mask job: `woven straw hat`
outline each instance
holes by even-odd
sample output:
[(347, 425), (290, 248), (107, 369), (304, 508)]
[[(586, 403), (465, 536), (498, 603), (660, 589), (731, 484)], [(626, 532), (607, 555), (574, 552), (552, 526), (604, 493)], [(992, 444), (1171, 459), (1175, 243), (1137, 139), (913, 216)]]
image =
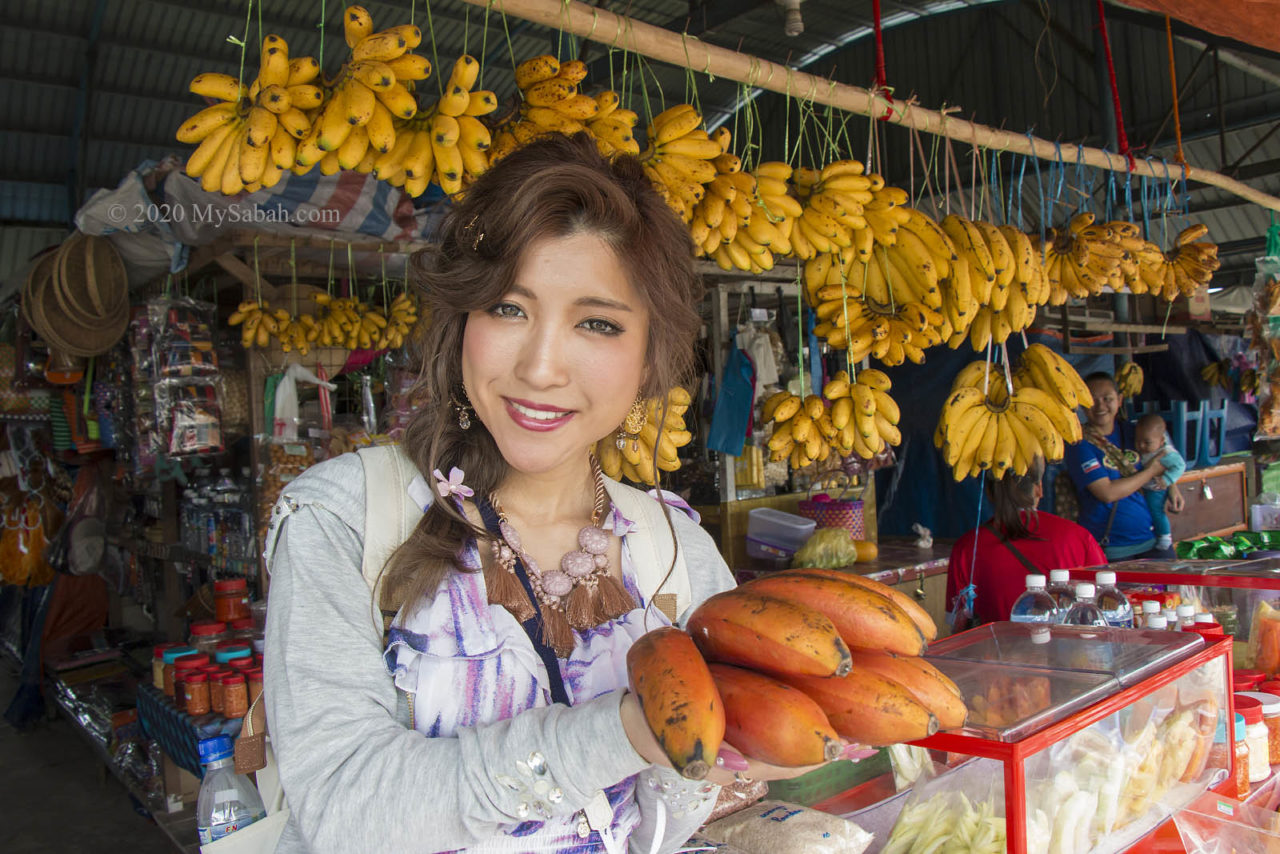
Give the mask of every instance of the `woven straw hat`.
[(129, 319), (127, 277), (121, 259), (107, 239), (78, 233), (67, 239), (59, 250), (40, 259), (29, 276), (23, 298), (23, 308), (33, 328), (54, 348), (75, 356), (90, 357), (106, 352), (124, 335)]

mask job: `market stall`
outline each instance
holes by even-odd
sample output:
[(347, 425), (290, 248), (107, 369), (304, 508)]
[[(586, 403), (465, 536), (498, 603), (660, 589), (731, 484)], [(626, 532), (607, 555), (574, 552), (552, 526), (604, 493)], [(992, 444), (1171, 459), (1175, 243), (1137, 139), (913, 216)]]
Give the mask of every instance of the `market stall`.
[[(1271, 171), (1240, 166), (1271, 132), (1239, 140), (1253, 147), (1232, 167), (1220, 102), (1221, 170), (1182, 132), (1177, 65), (1200, 32), (1175, 21), (1106, 4), (1028, 19), (1095, 64), (1109, 132), (1036, 131), (1035, 111), (970, 112), (889, 86), (887, 30), (951, 12), (916, 3), (899, 19), (872, 5), (839, 43), (813, 34), (815, 19), (853, 15), (840, 4), (778, 4), (809, 19), (814, 54), (795, 65), (767, 43), (729, 39), (708, 7), (696, 38), (681, 2), (620, 14), (599, 4), (514, 0), (309, 10), (296, 21), (267, 1), (250, 3), (225, 51), (187, 56), (164, 148), (66, 211), (75, 228), (23, 262), (0, 329), (3, 647), (20, 665), (22, 687), (7, 716), (30, 722), (44, 709), (64, 717), (181, 850), (197, 850), (201, 780), (226, 772), (231, 740), (260, 745), (264, 628), (272, 590), (263, 550), (286, 485), (313, 466), (346, 453), (397, 444), (414, 411), (459, 402), (421, 399), (413, 345), (433, 320), (420, 305), (414, 267), (431, 263), (447, 213), (494, 164), (541, 137), (584, 133), (604, 157), (637, 156), (647, 181), (684, 224), (706, 288), (697, 380), (646, 400), (592, 451), (607, 478), (665, 491), (708, 531), (741, 588), (707, 599), (681, 628), (644, 634), (628, 662), (632, 687), (675, 769), (701, 780), (709, 759), (672, 745), (732, 743), (753, 758), (821, 770), (724, 795), (705, 836), (730, 850), (780, 852), (776, 801), (794, 811), (796, 844), (833, 834), (855, 851), (924, 850), (1046, 852), (1173, 850), (1177, 817), (1227, 797), (1269, 809), (1275, 776), (1235, 735), (1240, 711), (1255, 751), (1259, 726), (1280, 726), (1280, 699), (1237, 703), (1244, 672), (1280, 676), (1276, 550), (1280, 551), (1272, 380), (1280, 354), (1280, 233), (1244, 242), (1215, 211), (1247, 202), (1252, 230), (1280, 205)], [(1185, 504), (1170, 520), (1180, 562), (1115, 562), (1127, 603), (1193, 604), (1216, 627), (1102, 628), (1017, 615), (951, 634), (957, 611), (973, 614), (974, 578), (954, 578), (956, 542), (977, 544), (1000, 484), (1044, 474), (1031, 507), (1071, 518), (1082, 509), (1068, 468), (1087, 431), (1097, 371), (1112, 375), (1122, 419), (1158, 415), (1186, 468), (1171, 479)], [(1139, 153), (1125, 137), (1125, 112), (1107, 25), (1136, 42), (1143, 21), (1176, 86), (1153, 143), (1172, 119), (1176, 145)], [(874, 85), (807, 66), (862, 39), (876, 54)], [(251, 820), (288, 818), (265, 754), (235, 763), (264, 789)], [(1277, 82), (1272, 54), (1245, 70), (1231, 43), (1212, 46), (1213, 62)], [(678, 724), (655, 711), (688, 697), (707, 709)], [(1074, 564), (1072, 582), (1095, 578), (1099, 567)]]

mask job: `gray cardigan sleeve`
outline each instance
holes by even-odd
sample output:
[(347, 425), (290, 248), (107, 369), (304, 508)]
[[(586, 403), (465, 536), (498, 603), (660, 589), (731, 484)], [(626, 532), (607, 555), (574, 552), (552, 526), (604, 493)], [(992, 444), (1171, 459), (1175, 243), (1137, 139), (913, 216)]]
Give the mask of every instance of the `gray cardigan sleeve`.
[(396, 719), (397, 691), (383, 664), (381, 636), (370, 617), (371, 594), (361, 575), (362, 533), (325, 506), (363, 496), (347, 477), (324, 485), (343, 490), (336, 495), (301, 484), (285, 502), (270, 544), (271, 592), (266, 632), (265, 689), (269, 727), (292, 817), (279, 849), (330, 852), (438, 851), (466, 846), (493, 835), (498, 824), (517, 823), (518, 794), (495, 782), (536, 751), (543, 754), (552, 783), (564, 793), (554, 813), (568, 815), (584, 807), (596, 792), (648, 767), (629, 745), (619, 715), (620, 690), (570, 708), (556, 705), (530, 710), (490, 726), (461, 729), (455, 738), (429, 739), (403, 725)]

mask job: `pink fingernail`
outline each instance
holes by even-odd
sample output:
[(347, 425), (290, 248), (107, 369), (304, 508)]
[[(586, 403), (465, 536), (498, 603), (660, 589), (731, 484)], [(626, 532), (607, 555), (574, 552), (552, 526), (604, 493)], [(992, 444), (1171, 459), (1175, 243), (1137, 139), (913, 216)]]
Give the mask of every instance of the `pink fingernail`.
[(849, 744), (845, 748), (841, 755), (842, 759), (857, 761), (868, 758), (878, 752), (873, 748), (869, 748), (859, 744)]
[(745, 771), (750, 767), (749, 764), (743, 756), (735, 752), (722, 747), (717, 755), (716, 761), (716, 765), (725, 769), (733, 771)]

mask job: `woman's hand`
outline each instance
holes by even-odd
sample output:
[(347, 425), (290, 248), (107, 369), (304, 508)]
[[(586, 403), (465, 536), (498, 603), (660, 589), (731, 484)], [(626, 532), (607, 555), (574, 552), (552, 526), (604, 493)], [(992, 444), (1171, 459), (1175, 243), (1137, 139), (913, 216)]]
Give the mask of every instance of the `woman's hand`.
[(1176, 514), (1182, 512), (1185, 506), (1185, 500), (1176, 484), (1169, 487), (1166, 499), (1165, 506), (1166, 512)]

